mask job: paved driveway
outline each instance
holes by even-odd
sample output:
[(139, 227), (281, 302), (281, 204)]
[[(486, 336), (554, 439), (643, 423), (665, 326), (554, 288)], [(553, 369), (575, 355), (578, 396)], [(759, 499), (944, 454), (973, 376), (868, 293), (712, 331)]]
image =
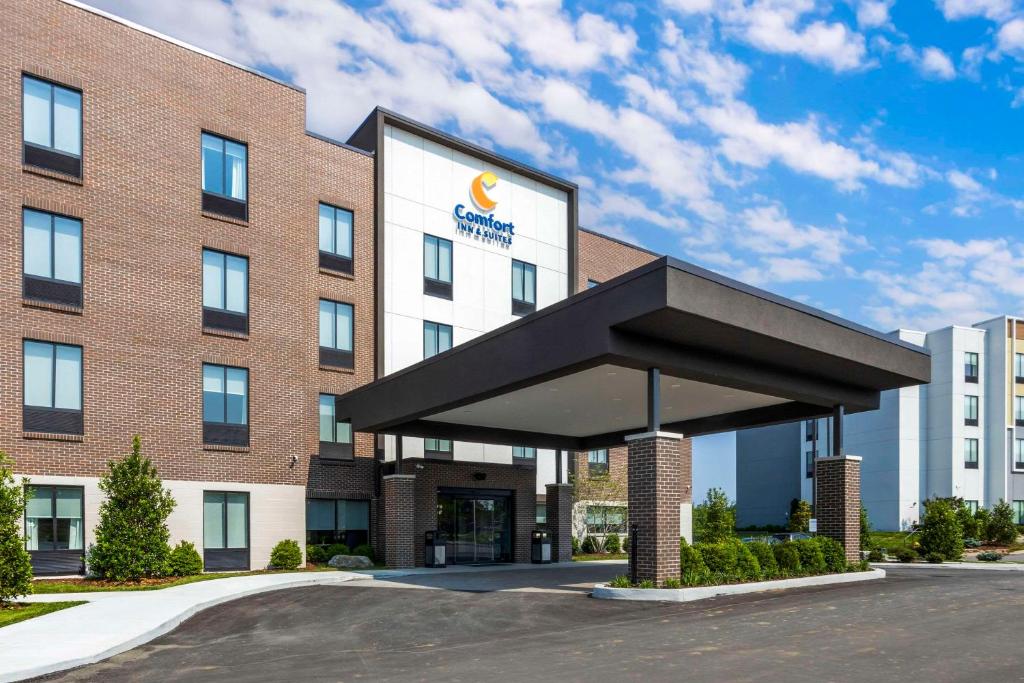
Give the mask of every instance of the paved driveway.
[[(625, 603), (594, 600), (571, 587), (594, 576), (594, 568), (475, 575), (470, 579), (415, 577), (373, 586), (368, 582), (280, 591), (226, 604), (198, 615), (171, 634), (108, 661), (55, 677), (65, 681), (492, 681), (815, 681), (937, 681), (1024, 680), (1024, 653), (1018, 636), (1024, 613), (1024, 574), (936, 569), (893, 570), (887, 580), (777, 594), (717, 599), (696, 604)], [(513, 590), (530, 580), (557, 592)]]

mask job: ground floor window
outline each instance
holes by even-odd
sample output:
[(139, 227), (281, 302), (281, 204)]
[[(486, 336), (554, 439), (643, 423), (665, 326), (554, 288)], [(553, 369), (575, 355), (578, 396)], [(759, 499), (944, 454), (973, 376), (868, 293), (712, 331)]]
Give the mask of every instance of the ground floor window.
[(536, 524), (546, 524), (547, 520), (546, 504), (536, 504)]
[(249, 494), (241, 492), (205, 491), (203, 512), (204, 526), (204, 564), (206, 569), (210, 571), (249, 569)]
[(1020, 525), (1024, 525), (1024, 500), (1017, 500), (1013, 502), (1016, 524)]
[(626, 532), (627, 511), (625, 507), (617, 506), (600, 506), (592, 505), (587, 507), (586, 520), (587, 534), (602, 534), (615, 533), (622, 534)]
[(30, 553), (34, 570), (38, 574), (81, 573), (84, 548), (84, 490), (80, 487), (52, 486), (26, 486), (25, 528), (26, 548)]
[(360, 545), (369, 543), (369, 502), (364, 500), (326, 499), (307, 499), (306, 506), (307, 545), (324, 545), (343, 543), (352, 549)]
[(424, 441), (424, 453), (425, 457), (441, 459), (451, 459), (452, 455), (452, 441), (446, 439), (426, 438)]
[(964, 503), (966, 507), (972, 515), (977, 512), (980, 503), (976, 500), (965, 500)]

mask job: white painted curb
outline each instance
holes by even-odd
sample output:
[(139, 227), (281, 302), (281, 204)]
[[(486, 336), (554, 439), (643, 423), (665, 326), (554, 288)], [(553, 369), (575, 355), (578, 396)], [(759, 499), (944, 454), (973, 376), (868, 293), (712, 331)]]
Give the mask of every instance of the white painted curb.
[(876, 567), (868, 571), (746, 583), (674, 589), (611, 588), (605, 584), (597, 584), (592, 594), (593, 598), (616, 600), (687, 602), (722, 596), (735, 595), (796, 588), (852, 583), (885, 578), (887, 572)]
[(996, 562), (944, 562), (939, 564), (925, 563), (871, 563), (872, 568), (885, 566), (890, 568), (941, 569), (956, 569), (1002, 571), (1024, 571), (1024, 563), (1020, 563), (1004, 561)]

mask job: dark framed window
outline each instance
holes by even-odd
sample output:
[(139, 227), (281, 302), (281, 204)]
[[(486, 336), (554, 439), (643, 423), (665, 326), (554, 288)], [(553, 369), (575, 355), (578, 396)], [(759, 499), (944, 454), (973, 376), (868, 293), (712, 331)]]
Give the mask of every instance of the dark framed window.
[(25, 540), (35, 575), (54, 575), (84, 572), (84, 491), (82, 487), (39, 485), (25, 486), (26, 499), (25, 516)]
[(1015, 383), (1024, 383), (1024, 353), (1015, 353), (1015, 359), (1014, 363), (1015, 373)]
[(964, 423), (968, 426), (978, 426), (978, 397), (973, 395), (964, 395)]
[(428, 458), (451, 460), (453, 455), (453, 448), (452, 441), (446, 439), (424, 438), (424, 456)]
[(208, 571), (228, 571), (249, 569), (249, 494), (244, 492), (204, 491), (203, 508), (204, 569)]
[(976, 438), (966, 438), (964, 441), (964, 466), (968, 469), (978, 469), (978, 460), (979, 440)]
[(213, 364), (203, 364), (203, 438), (205, 444), (220, 445), (249, 446), (248, 412), (249, 408), (249, 374), (247, 369)]
[(248, 330), (248, 258), (209, 249), (203, 249), (202, 254), (203, 286), (203, 327), (246, 334)]
[(813, 478), (815, 473), (815, 451), (811, 450), (807, 450), (805, 456), (805, 478)]
[(972, 383), (978, 383), (979, 379), (979, 354), (974, 352), (964, 352), (964, 374), (965, 382)]
[(1014, 450), (1013, 469), (1019, 471), (1024, 471), (1024, 439), (1018, 438), (1014, 438)]
[(536, 310), (536, 269), (535, 265), (512, 259), (512, 314), (518, 316), (526, 315)]
[(805, 426), (805, 440), (809, 442), (814, 441), (817, 437), (817, 420), (812, 419), (810, 420), (805, 420), (804, 424)]
[(83, 405), (83, 347), (33, 340), (23, 340), (23, 372), (24, 376), (23, 407), (23, 426), (26, 431), (80, 435), (84, 433)]
[(536, 510), (535, 523), (539, 525), (545, 525), (547, 521), (547, 514), (546, 503), (537, 503), (536, 506)]
[(350, 369), (354, 367), (353, 331), (354, 327), (354, 307), (350, 304), (321, 299), (319, 303), (319, 365)]
[(326, 545), (342, 543), (353, 549), (360, 545), (369, 543), (369, 526), (370, 518), (369, 501), (363, 500), (329, 499), (306, 499), (306, 509), (307, 545)]
[(975, 500), (965, 500), (964, 504), (967, 510), (973, 515), (978, 511), (979, 507), (979, 501)]
[(596, 287), (601, 284), (600, 282), (592, 279), (588, 279), (586, 284), (586, 288), (589, 289)]
[(319, 454), (321, 458), (330, 459), (349, 460), (353, 459), (353, 437), (350, 420), (338, 420), (336, 405), (337, 397), (329, 394), (319, 394)]
[(619, 506), (591, 505), (586, 507), (586, 525), (588, 534), (608, 534), (613, 533), (624, 534), (627, 530), (627, 508)]
[(352, 211), (320, 202), (319, 207), (319, 265), (323, 268), (349, 274), (353, 274), (353, 229), (354, 219)]
[(82, 178), (82, 95), (81, 91), (28, 75), (23, 75), (23, 163)]
[(83, 303), (82, 286), (83, 255), (82, 232), (82, 222), (78, 219), (28, 208), (23, 208), (23, 294), (25, 298), (80, 307)]
[(1018, 525), (1024, 525), (1024, 500), (1015, 500), (1013, 502), (1015, 522)]
[(537, 455), (535, 447), (513, 446), (512, 450), (513, 462), (535, 463)]
[(1014, 413), (1015, 425), (1019, 427), (1024, 426), (1024, 396), (1014, 396)]
[(247, 220), (247, 144), (225, 138), (208, 132), (202, 132), (201, 137), (202, 179), (202, 210), (211, 212), (242, 220)]
[(429, 358), (451, 348), (452, 346), (452, 327), (449, 325), (428, 321), (424, 321), (423, 344), (423, 355), (424, 359)]
[(428, 295), (448, 299), (452, 299), (453, 270), (452, 265), (453, 250), (452, 241), (424, 233), (424, 293)]
[(594, 477), (606, 476), (609, 471), (608, 449), (596, 449), (588, 451), (588, 468), (589, 476)]

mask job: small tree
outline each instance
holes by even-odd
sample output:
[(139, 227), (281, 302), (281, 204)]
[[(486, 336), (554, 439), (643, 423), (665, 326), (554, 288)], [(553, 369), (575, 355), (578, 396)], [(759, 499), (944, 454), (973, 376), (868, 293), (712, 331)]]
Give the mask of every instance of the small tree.
[(32, 592), (32, 569), (29, 555), (25, 548), (25, 540), (21, 533), (21, 521), (25, 506), (24, 488), (15, 481), (11, 462), (6, 453), (0, 450), (0, 605)]
[(974, 514), (962, 499), (957, 498), (955, 503), (956, 507), (956, 514), (961, 527), (964, 539), (979, 539), (979, 536), (984, 535), (984, 532), (979, 530), (977, 521)]
[(1001, 500), (993, 507), (990, 520), (987, 529), (987, 538), (993, 543), (1000, 545), (1009, 545), (1015, 542), (1017, 537), (1017, 530), (1014, 520), (1013, 508), (1005, 500)]
[(270, 560), (271, 567), (275, 569), (293, 570), (299, 567), (302, 561), (302, 552), (297, 542), (291, 539), (286, 539), (277, 543), (272, 550)]
[(860, 506), (860, 550), (868, 550), (872, 549), (872, 544), (871, 533), (872, 529), (867, 511), (862, 502)]
[[(731, 539), (735, 528), (735, 507), (730, 502), (724, 491), (719, 488), (711, 488), (707, 493), (705, 500), (699, 507), (703, 508), (699, 516), (703, 525), (699, 528), (695, 527), (695, 538), (703, 543), (715, 543)], [(699, 515), (695, 515), (696, 520)]]
[(978, 540), (983, 542), (988, 540), (988, 532), (991, 519), (991, 512), (987, 509), (980, 506), (974, 515), (978, 536)]
[(95, 544), (89, 552), (89, 568), (97, 576), (119, 582), (136, 581), (142, 578), (164, 576), (169, 572), (169, 532), (166, 521), (175, 506), (175, 502), (169, 491), (165, 490), (155, 468), (149, 459), (142, 456), (140, 436), (133, 437), (131, 453), (120, 461), (108, 461), (108, 472), (100, 480), (99, 487), (107, 496), (100, 508)]
[(937, 553), (947, 560), (958, 560), (962, 556), (964, 548), (963, 539), (963, 532), (954, 507), (948, 499), (933, 499), (924, 503), (925, 514), (921, 524), (920, 541), (921, 549), (924, 554)]
[(807, 532), (810, 526), (810, 522), (812, 515), (812, 510), (808, 501), (794, 499), (792, 504), (787, 529), (792, 532)]

